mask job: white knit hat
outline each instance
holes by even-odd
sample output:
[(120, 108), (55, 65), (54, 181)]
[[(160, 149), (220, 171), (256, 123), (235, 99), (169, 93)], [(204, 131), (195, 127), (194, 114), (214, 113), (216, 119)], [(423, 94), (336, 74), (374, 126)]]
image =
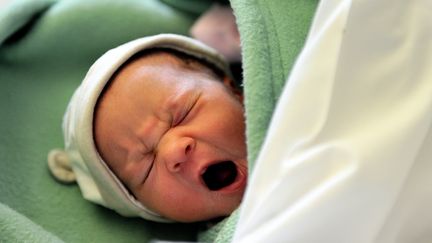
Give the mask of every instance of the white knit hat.
[(94, 63), (81, 84), (75, 92), (67, 108), (63, 122), (63, 129), (65, 145), (65, 150), (54, 149), (48, 154), (48, 164), (53, 175), (62, 182), (70, 182), (77, 181), (85, 199), (112, 209), (125, 216), (138, 216), (149, 220), (161, 222), (172, 222), (167, 219), (148, 209), (138, 201), (125, 187), (102, 159), (96, 148), (93, 136), (93, 124), (94, 108), (103, 89), (114, 73), (133, 55), (145, 49), (162, 48), (173, 49), (205, 61), (213, 65), (230, 76), (228, 67), (222, 56), (212, 49), (197, 41), (187, 37), (170, 34), (162, 34), (135, 40), (122, 45), (107, 52)]

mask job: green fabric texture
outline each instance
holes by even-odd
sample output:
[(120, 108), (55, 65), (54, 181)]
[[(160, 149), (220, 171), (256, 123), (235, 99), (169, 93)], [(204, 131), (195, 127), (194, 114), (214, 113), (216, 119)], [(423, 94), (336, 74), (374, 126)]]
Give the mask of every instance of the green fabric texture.
[[(318, 1), (314, 0), (231, 0), (231, 5), (234, 10), (241, 38), (243, 61), (243, 67), (245, 102), (247, 122), (247, 141), (249, 168), (249, 175), (252, 170), (267, 130), (275, 106), (292, 67), (305, 41)], [(199, 239), (203, 242), (230, 242), (234, 233), (239, 214), (237, 210), (231, 216), (209, 230), (201, 234)]]
[[(41, 242), (39, 243), (46, 242), (63, 242), (51, 233), (46, 231), (38, 225), (34, 223), (27, 218), (10, 208), (3, 204), (0, 204), (0, 232), (2, 233), (0, 236), (0, 242)], [(15, 233), (19, 229), (20, 234)]]
[(15, 2), (0, 12), (0, 135), (0, 224), (0, 242), (145, 242), (152, 239), (175, 240), (196, 240), (197, 224), (163, 224), (150, 222), (137, 218), (125, 218), (109, 210), (84, 200), (77, 186), (60, 184), (51, 177), (47, 167), (47, 153), (53, 148), (63, 147), (61, 128), (62, 117), (72, 93), (79, 84), (92, 63), (103, 53), (109, 49), (136, 38), (166, 32), (170, 33), (187, 34), (190, 26), (196, 17), (156, 0), (100, 0), (96, 1), (78, 0), (65, 0), (57, 1), (41, 0), (21, 1)]
[(8, 37), (26, 24), (31, 19), (51, 6), (56, 0), (41, 0), (33, 2), (29, 5), (27, 1), (17, 1), (13, 2), (0, 10), (0, 45)]
[(167, 4), (180, 10), (185, 11), (198, 16), (211, 6), (211, 2), (210, 1), (196, 0), (160, 0), (163, 2)]
[(236, 16), (241, 38), (243, 55), (244, 83), (245, 100), (247, 123), (247, 139), (249, 168), (252, 169), (264, 138), (275, 106), (292, 67), (305, 41), (318, 1), (314, 0), (286, 0), (282, 1), (274, 0), (232, 0), (232, 5)]

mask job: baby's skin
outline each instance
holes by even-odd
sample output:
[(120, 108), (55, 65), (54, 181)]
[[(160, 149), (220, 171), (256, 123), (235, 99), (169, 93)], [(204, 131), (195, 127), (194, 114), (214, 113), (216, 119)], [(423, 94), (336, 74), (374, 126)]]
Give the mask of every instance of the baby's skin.
[(190, 222), (206, 220), (229, 215), (241, 203), (247, 180), (247, 169), (244, 112), (241, 93), (236, 90), (229, 77), (219, 77), (212, 69), (195, 60), (184, 60), (178, 56), (165, 51), (156, 51), (136, 58), (124, 65), (114, 76), (98, 102), (94, 122), (94, 136), (98, 151), (104, 160), (121, 181), (142, 204), (164, 217), (181, 222)]

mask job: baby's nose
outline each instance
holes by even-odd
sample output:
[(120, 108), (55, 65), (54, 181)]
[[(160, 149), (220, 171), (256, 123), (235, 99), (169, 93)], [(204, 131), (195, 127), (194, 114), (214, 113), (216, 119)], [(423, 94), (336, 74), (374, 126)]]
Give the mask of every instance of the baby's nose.
[(159, 155), (164, 160), (168, 170), (172, 172), (177, 172), (181, 170), (183, 163), (190, 159), (190, 155), (195, 145), (195, 141), (193, 138), (185, 137), (170, 139), (172, 141), (168, 141), (162, 145), (159, 151)]

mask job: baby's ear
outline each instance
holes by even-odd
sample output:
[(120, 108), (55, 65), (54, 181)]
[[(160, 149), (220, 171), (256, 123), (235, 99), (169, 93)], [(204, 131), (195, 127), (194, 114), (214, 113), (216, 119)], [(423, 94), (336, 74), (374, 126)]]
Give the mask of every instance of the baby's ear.
[(243, 93), (239, 88), (237, 88), (233, 80), (227, 76), (226, 75), (223, 79), (223, 84), (230, 90), (231, 90), (235, 97), (243, 104), (243, 98), (244, 100)]

